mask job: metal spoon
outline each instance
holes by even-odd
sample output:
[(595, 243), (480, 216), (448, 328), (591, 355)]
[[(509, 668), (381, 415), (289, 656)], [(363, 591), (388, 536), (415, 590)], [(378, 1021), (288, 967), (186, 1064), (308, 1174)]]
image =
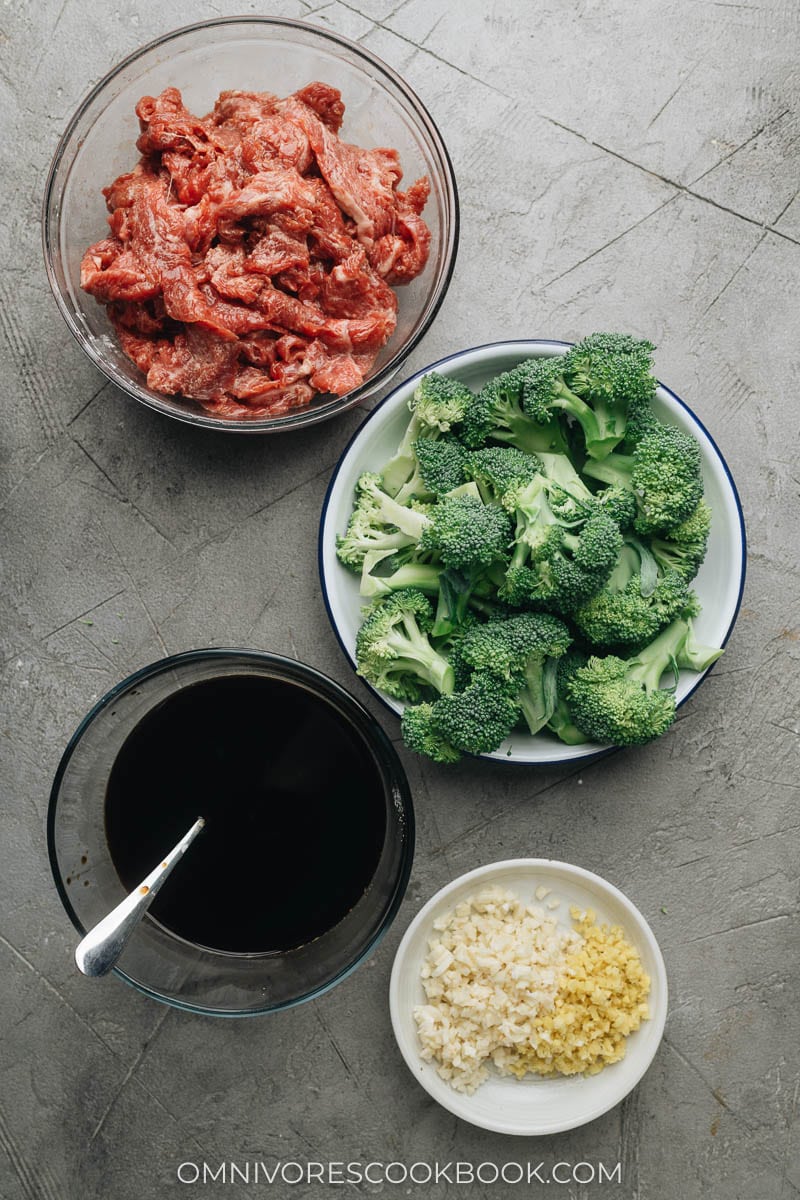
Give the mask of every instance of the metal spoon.
[(105, 975), (119, 958), (134, 930), (168, 877), (175, 865), (204, 826), (204, 818), (199, 818), (175, 846), (132, 892), (92, 929), (85, 936), (76, 948), (75, 958), (78, 967), (86, 976), (95, 977)]

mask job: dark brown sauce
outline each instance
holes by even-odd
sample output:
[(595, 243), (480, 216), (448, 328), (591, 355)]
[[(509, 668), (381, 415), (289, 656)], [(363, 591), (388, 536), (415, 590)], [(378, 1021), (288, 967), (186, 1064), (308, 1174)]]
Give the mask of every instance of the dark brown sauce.
[(106, 833), (112, 860), (127, 891), (137, 886), (200, 815), (207, 825), (175, 868), (149, 912), (176, 935), (201, 946), (234, 953), (263, 953), (287, 950), (308, 943), (335, 926), (357, 903), (374, 875), (385, 837), (386, 815), (380, 774), (364, 740), (332, 706), (299, 686), (254, 675), (236, 675), (201, 682), (182, 689), (146, 715), (126, 740), (112, 768), (106, 795)]

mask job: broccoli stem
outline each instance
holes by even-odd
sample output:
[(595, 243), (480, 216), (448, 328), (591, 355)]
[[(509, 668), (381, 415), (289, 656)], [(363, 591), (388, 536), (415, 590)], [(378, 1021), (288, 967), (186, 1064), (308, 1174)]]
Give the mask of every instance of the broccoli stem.
[(414, 411), (402, 440), (395, 453), (381, 472), (384, 487), (389, 496), (395, 496), (414, 473), (417, 465), (414, 450), (414, 444), (421, 434), (423, 427), (418, 415)]
[(584, 733), (577, 728), (572, 721), (567, 704), (563, 701), (559, 701), (548, 723), (548, 728), (566, 745), (583, 745), (589, 740)]
[(381, 503), (381, 513), (387, 523), (395, 525), (400, 531), (417, 540), (421, 537), (423, 531), (431, 520), (424, 514), (397, 503), (387, 496)]
[(400, 567), (390, 576), (376, 576), (366, 571), (362, 573), (360, 593), (364, 597), (372, 597), (386, 594), (406, 588), (414, 588), (429, 594), (435, 594), (439, 589), (441, 568), (433, 564), (409, 563)]
[(655, 691), (659, 686), (662, 676), (671, 667), (677, 679), (678, 658), (689, 632), (688, 622), (681, 617), (669, 625), (630, 662), (630, 677), (643, 684), (647, 692)]
[(436, 689), (441, 694), (450, 694), (454, 689), (455, 681), (453, 668), (445, 658), (432, 648), (426, 636), (421, 632), (417, 623), (413, 616), (409, 614), (403, 617), (401, 622), (403, 633), (398, 627), (390, 633), (386, 639), (386, 646), (396, 652), (398, 659), (407, 660), (408, 667)]
[(508, 428), (497, 426), (491, 429), (489, 439), (509, 444), (530, 455), (537, 455), (543, 452), (566, 453), (566, 444), (557, 422), (553, 421), (552, 426), (539, 424), (530, 419), (518, 406), (509, 401), (499, 409), (498, 418), (504, 421)]
[(704, 671), (724, 653), (722, 648), (706, 646), (697, 641), (692, 623), (689, 619), (687, 635), (676, 656), (678, 667), (700, 672)]
[[(558, 378), (551, 403), (554, 407), (560, 409), (570, 415), (580, 424), (583, 431), (588, 455), (593, 455), (596, 448), (602, 448), (605, 438), (605, 432), (602, 428), (596, 412), (569, 388), (562, 378)], [(604, 458), (607, 451), (603, 450), (597, 457)], [(619, 437), (613, 440), (613, 445), (617, 444)]]
[(546, 542), (550, 527), (561, 523), (553, 512), (548, 499), (545, 481), (538, 475), (518, 496), (516, 504), (517, 518), (513, 550), (510, 567), (520, 567), (526, 564), (532, 550), (536, 550)]
[(546, 725), (554, 713), (557, 703), (557, 689), (556, 684), (557, 662), (556, 658), (548, 658), (543, 664), (540, 659), (534, 658), (527, 666), (525, 674), (526, 683), (524, 688), (517, 697), (517, 701), (521, 708), (525, 720), (531, 734), (536, 734)]
[(606, 586), (608, 591), (614, 594), (622, 593), (640, 566), (640, 559), (632, 540), (626, 539), (616, 564), (610, 576)]
[(566, 454), (553, 454), (539, 452), (538, 457), (542, 465), (542, 472), (551, 482), (556, 484), (576, 498), (590, 501), (594, 498), (592, 492), (588, 489)]
[(401, 487), (394, 497), (397, 502), (404, 505), (413, 498), (418, 498), (431, 495), (426, 488), (418, 464), (416, 464), (413, 469), (413, 473)]
[(583, 469), (584, 474), (605, 483), (631, 489), (631, 476), (634, 463), (634, 457), (630, 455), (615, 454), (611, 457), (607, 457), (600, 461), (587, 462)]

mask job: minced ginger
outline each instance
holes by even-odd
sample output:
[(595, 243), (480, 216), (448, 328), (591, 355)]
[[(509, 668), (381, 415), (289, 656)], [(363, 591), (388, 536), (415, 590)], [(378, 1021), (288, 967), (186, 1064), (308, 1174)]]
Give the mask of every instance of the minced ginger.
[(535, 1037), (528, 1046), (516, 1046), (509, 1054), (495, 1053), (494, 1060), (501, 1071), (522, 1078), (528, 1071), (543, 1075), (595, 1074), (624, 1057), (627, 1037), (649, 1016), (647, 1000), (651, 982), (635, 950), (626, 940), (619, 926), (596, 925), (595, 912), (572, 908), (570, 912), (575, 929), (583, 939), (566, 954), (552, 1008), (541, 1012), (536, 1022)]

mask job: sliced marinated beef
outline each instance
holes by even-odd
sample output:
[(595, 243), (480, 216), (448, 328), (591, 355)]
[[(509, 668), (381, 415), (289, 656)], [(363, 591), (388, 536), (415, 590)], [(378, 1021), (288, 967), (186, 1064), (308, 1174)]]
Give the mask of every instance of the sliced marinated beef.
[(426, 267), (431, 234), (421, 215), (429, 194), (428, 180), (420, 179), (405, 192), (397, 190), (402, 173), (395, 150), (359, 148), (338, 138), (345, 109), (339, 91), (315, 81), (282, 101), (271, 93), (222, 92), (209, 116), (200, 119), (187, 110), (175, 87), (138, 102), (140, 162), (105, 189), (111, 234), (86, 250), (81, 266), (81, 286), (107, 308), (123, 349), (157, 392), (194, 399), (210, 411), (236, 419), (278, 415), (308, 405), (316, 392), (343, 395), (359, 386), (396, 325), (397, 300), (391, 286), (408, 282)]

